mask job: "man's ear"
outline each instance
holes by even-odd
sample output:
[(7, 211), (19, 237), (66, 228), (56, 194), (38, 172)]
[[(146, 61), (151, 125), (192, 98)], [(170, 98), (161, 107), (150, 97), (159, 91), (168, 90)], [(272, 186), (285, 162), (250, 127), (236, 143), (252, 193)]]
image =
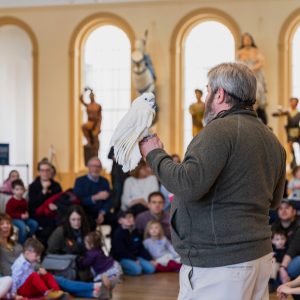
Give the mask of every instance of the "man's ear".
[(225, 92), (223, 88), (218, 88), (217, 92), (216, 93), (216, 99), (218, 104), (221, 104), (225, 102), (225, 96), (226, 98)]

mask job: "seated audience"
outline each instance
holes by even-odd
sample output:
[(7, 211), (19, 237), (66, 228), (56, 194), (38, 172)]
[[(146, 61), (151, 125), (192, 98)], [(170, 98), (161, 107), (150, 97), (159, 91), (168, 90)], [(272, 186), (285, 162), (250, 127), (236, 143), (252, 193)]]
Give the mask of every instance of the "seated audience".
[(283, 258), (279, 269), (279, 273), (281, 282), (284, 283), (288, 282), (291, 278), (293, 279), (300, 275), (300, 237), (299, 220), (296, 215), (296, 209), (293, 203), (287, 200), (283, 200), (279, 207), (278, 212), (279, 220), (273, 224), (272, 229), (273, 232), (279, 230), (284, 231), (287, 237), (288, 244), (286, 253)]
[(148, 209), (148, 204), (147, 200), (150, 193), (157, 191), (159, 191), (159, 187), (157, 179), (152, 173), (150, 169), (143, 160), (141, 161), (137, 168), (133, 171), (132, 176), (128, 177), (125, 181), (123, 191), (121, 202), (121, 209), (124, 211), (130, 209), (134, 215), (136, 215)]
[(92, 232), (85, 236), (85, 246), (87, 250), (83, 258), (78, 261), (79, 268), (90, 268), (94, 278), (93, 281), (96, 282), (100, 281), (105, 282), (106, 279), (110, 281), (109, 285), (111, 290), (112, 290), (119, 280), (122, 273), (122, 269), (118, 262), (114, 261), (112, 257), (106, 256), (103, 250), (104, 245), (102, 235), (100, 232)]
[(278, 273), (280, 266), (280, 265), (287, 250), (287, 237), (285, 232), (281, 230), (277, 230), (277, 231), (272, 232), (272, 239), (273, 257), (272, 270), (270, 282), (271, 286), (271, 291), (276, 286), (278, 277)]
[(13, 282), (12, 293), (16, 295), (17, 294), (21, 296), (29, 298), (40, 297), (45, 296), (46, 299), (57, 299), (63, 297), (63, 291), (61, 291), (58, 284), (52, 275), (43, 268), (39, 267), (35, 272), (37, 264), (40, 260), (40, 257), (44, 249), (43, 245), (37, 240), (30, 237), (24, 244), (23, 252), (15, 261), (12, 266), (12, 276)]
[(155, 220), (151, 220), (147, 225), (145, 232), (145, 239), (143, 242), (144, 247), (146, 248), (154, 259), (156, 263), (156, 272), (179, 272), (181, 265), (179, 262), (179, 256), (176, 252), (168, 239), (164, 235), (163, 229), (161, 223)]
[[(13, 219), (13, 223), (18, 229), (19, 243), (23, 244), (28, 236), (31, 237), (33, 236), (38, 228), (38, 224), (34, 219), (29, 218), (28, 207), (28, 202), (23, 197), (25, 190), (24, 184), (21, 179), (18, 179), (14, 181), (13, 180), (12, 185), (13, 197), (9, 199), (9, 200), (6, 206), (6, 213)], [(30, 229), (27, 233), (27, 226)]]
[[(38, 171), (39, 175), (34, 182), (29, 185), (29, 213), (30, 217), (36, 220), (39, 224), (39, 229), (36, 234), (37, 236), (42, 242), (45, 246), (47, 243), (47, 239), (54, 229), (56, 225), (53, 218), (41, 217), (37, 215), (36, 210), (48, 199), (54, 195), (62, 191), (60, 184), (51, 178), (53, 170), (53, 166), (47, 161), (43, 161), (38, 164)], [(49, 207), (54, 212), (58, 207), (54, 204), (50, 204)]]
[(22, 250), (22, 246), (16, 243), (14, 238), (13, 226), (11, 217), (4, 213), (0, 213), (0, 266), (1, 274), (5, 276), (11, 276), (11, 266), (14, 262), (17, 257), (21, 254)]
[(19, 172), (17, 170), (13, 170), (9, 173), (8, 177), (3, 183), (2, 187), (0, 188), (0, 192), (8, 194), (13, 194), (12, 189), (12, 182), (15, 180), (20, 178)]
[(120, 225), (115, 231), (112, 238), (112, 249), (111, 249), (113, 257), (120, 262), (121, 265), (125, 274), (134, 276), (139, 275), (143, 273), (147, 274), (151, 274), (155, 272), (155, 265), (156, 265), (148, 251), (144, 247), (142, 242), (142, 238), (138, 231), (135, 227), (134, 215), (129, 211), (120, 211), (118, 217), (118, 221)]
[(282, 283), (285, 283), (291, 279), (295, 279), (296, 277), (300, 275), (300, 229), (296, 230), (292, 238), (288, 239), (290, 240), (286, 253), (283, 258), (279, 269), (280, 277)]
[(82, 208), (78, 204), (70, 207), (61, 226), (58, 226), (48, 239), (48, 253), (57, 254), (64, 254), (85, 255), (86, 249), (84, 243), (84, 236), (89, 233), (89, 225), (87, 221), (86, 216)]
[(149, 195), (148, 200), (148, 204), (149, 210), (141, 213), (137, 215), (136, 220), (136, 227), (143, 236), (146, 227), (149, 221), (154, 220), (155, 220), (159, 221), (162, 226), (166, 236), (170, 241), (171, 239), (170, 226), (170, 218), (169, 213), (165, 212), (164, 211), (164, 205), (165, 201), (163, 196), (162, 193), (158, 192), (154, 192)]
[[(2, 275), (9, 276), (11, 275), (11, 266), (20, 255), (22, 252), (22, 247), (14, 242), (13, 237), (13, 227), (11, 219), (8, 215), (0, 213), (0, 268)], [(107, 300), (109, 296), (109, 286), (110, 282), (95, 282), (97, 283), (89, 282), (73, 281), (59, 276), (55, 276), (55, 279), (59, 285), (61, 289), (65, 291), (70, 293), (76, 297), (104, 299)]]
[(74, 192), (79, 198), (87, 216), (90, 224), (91, 228), (94, 229), (96, 224), (101, 225), (104, 221), (104, 219), (109, 212), (111, 205), (110, 193), (109, 182), (103, 177), (99, 175), (102, 169), (102, 165), (100, 160), (96, 156), (88, 161), (88, 174), (84, 176), (77, 178), (75, 182), (74, 188)]
[[(63, 222), (61, 226), (58, 226), (48, 239), (48, 253), (57, 254), (71, 254), (81, 256), (85, 255), (86, 249), (84, 243), (84, 236), (89, 233), (89, 225), (85, 214), (82, 208), (78, 204), (70, 207)], [(77, 271), (78, 276), (81, 280), (88, 281), (91, 279), (91, 274), (88, 268), (82, 268)]]
[(12, 287), (12, 278), (8, 276), (2, 277), (0, 275), (0, 299), (9, 298), (8, 295), (8, 294)]
[(294, 203), (289, 201), (285, 199), (283, 199), (278, 209), (278, 215), (279, 219), (272, 224), (272, 232), (279, 231), (283, 231), (285, 232), (288, 239), (288, 243), (290, 243), (290, 238), (293, 237), (294, 233), (298, 228), (300, 224), (300, 220), (297, 216), (297, 212), (295, 208)]

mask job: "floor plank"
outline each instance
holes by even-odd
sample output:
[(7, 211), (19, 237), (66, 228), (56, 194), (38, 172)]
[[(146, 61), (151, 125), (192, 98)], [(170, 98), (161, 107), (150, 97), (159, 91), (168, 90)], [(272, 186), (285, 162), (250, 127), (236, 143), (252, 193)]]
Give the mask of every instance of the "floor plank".
[[(113, 292), (113, 300), (176, 300), (178, 295), (179, 286), (178, 281), (178, 273), (160, 273), (160, 274), (137, 276), (139, 277), (133, 277), (125, 276), (123, 282), (116, 287)], [(278, 300), (275, 292), (270, 295), (270, 300)], [(290, 296), (287, 300), (293, 300)]]
[(178, 282), (178, 273), (159, 273), (161, 274), (139, 276), (137, 277), (125, 277), (123, 282), (116, 287), (113, 294), (113, 299), (116, 300), (172, 300), (177, 299), (178, 291), (179, 287)]

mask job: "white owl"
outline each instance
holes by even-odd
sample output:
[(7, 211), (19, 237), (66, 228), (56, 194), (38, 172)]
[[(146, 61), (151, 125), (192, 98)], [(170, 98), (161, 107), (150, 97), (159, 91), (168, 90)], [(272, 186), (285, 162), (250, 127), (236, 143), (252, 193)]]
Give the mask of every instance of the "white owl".
[(152, 124), (156, 114), (156, 105), (154, 93), (144, 93), (133, 101), (131, 107), (124, 117), (120, 121), (117, 126), (110, 141), (110, 145), (114, 147), (114, 155), (117, 163), (121, 165), (124, 172), (130, 171), (136, 168), (142, 157), (139, 148), (139, 142), (146, 137), (149, 136), (149, 129)]

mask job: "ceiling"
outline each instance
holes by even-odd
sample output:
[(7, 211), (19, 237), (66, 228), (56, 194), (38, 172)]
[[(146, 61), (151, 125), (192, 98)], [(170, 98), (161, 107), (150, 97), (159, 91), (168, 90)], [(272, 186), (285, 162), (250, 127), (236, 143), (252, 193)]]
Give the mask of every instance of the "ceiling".
[[(27, 7), (53, 6), (60, 5), (72, 5), (95, 4), (103, 4), (138, 3), (152, 3), (157, 2), (165, 3), (169, 2), (170, 3), (179, 2), (183, 3), (190, 2), (197, 2), (195, 3), (204, 2), (209, 2), (212, 0), (0, 0), (0, 8)], [(225, 1), (230, 2), (238, 2), (242, 1), (247, 2), (254, 2), (254, 1), (258, 2), (262, 0), (214, 0), (214, 2), (221, 2)], [(287, 2), (292, 0), (263, 0), (266, 1), (283, 1)]]
[(70, 5), (95, 4), (126, 3), (144, 3), (149, 2), (147, 3), (156, 2), (169, 2), (173, 0), (117, 0), (0, 0), (0, 8), (19, 7), (34, 7), (43, 6), (64, 5)]

